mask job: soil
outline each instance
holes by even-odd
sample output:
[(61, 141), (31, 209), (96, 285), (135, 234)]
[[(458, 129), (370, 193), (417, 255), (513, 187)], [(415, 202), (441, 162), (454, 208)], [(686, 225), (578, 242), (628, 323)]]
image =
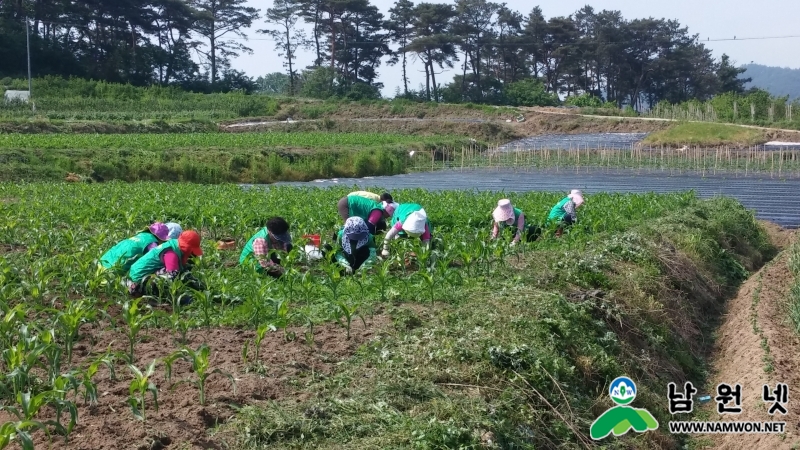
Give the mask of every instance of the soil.
[[(208, 431), (229, 420), (240, 406), (294, 398), (299, 402), (305, 399), (301, 388), (310, 381), (330, 375), (339, 363), (350, 357), (363, 344), (378, 337), (391, 321), (388, 316), (379, 314), (366, 318), (367, 328), (358, 318), (354, 319), (349, 340), (344, 329), (336, 324), (320, 325), (314, 328), (313, 344), (309, 347), (304, 338), (305, 328), (288, 328), (297, 336), (293, 341), (285, 342), (281, 331), (267, 333), (260, 346), (259, 365), (253, 364), (255, 353), (253, 331), (228, 328), (197, 329), (190, 331), (188, 348), (196, 349), (205, 342), (211, 350), (208, 372), (217, 369), (230, 373), (236, 381), (235, 392), (227, 376), (213, 374), (206, 381), (206, 406), (200, 406), (197, 387), (189, 383), (180, 384), (170, 391), (170, 386), (183, 379), (195, 379), (189, 363), (182, 360), (174, 362), (171, 383), (166, 381), (164, 364), (160, 360), (182, 347), (175, 341), (176, 335), (165, 329), (142, 330), (142, 341), (135, 346), (136, 366), (144, 372), (153, 359), (159, 360), (152, 381), (158, 386), (158, 408), (156, 412), (150, 394), (146, 398), (146, 424), (135, 419), (127, 402), (132, 375), (129, 369), (120, 363), (116, 365), (116, 380), (111, 380), (109, 370), (102, 365), (94, 380), (97, 384), (98, 402), (93, 406), (86, 406), (81, 397), (78, 401), (78, 422), (66, 445), (61, 437), (53, 437), (52, 448), (90, 450), (201, 448), (225, 448)], [(74, 349), (73, 366), (84, 367), (108, 349), (128, 352), (127, 337), (102, 325), (88, 325), (80, 329), (83, 339)], [(37, 448), (46, 446), (46, 436), (39, 431), (34, 435)], [(247, 367), (243, 364), (242, 351), (245, 341), (250, 341)], [(0, 414), (0, 424), (10, 418)]]
[[(703, 436), (699, 443), (711, 443), (710, 449), (735, 449), (746, 448), (750, 450), (791, 449), (800, 447), (800, 411), (792, 407), (793, 395), (800, 391), (800, 339), (788, 324), (785, 309), (785, 298), (794, 278), (788, 268), (788, 252), (781, 252), (773, 261), (765, 266), (742, 285), (736, 297), (728, 303), (724, 322), (718, 331), (708, 392), (713, 401), (703, 406), (711, 421), (753, 421), (757, 422), (786, 421), (785, 434), (719, 434)], [(716, 409), (716, 387), (719, 383), (740, 384), (742, 395), (742, 413), (737, 415), (719, 415)], [(789, 387), (788, 415), (784, 416), (777, 412), (773, 417), (766, 413), (769, 406), (762, 399), (763, 384), (769, 384), (773, 390), (777, 383), (786, 383)], [(784, 248), (795, 239), (795, 234), (775, 226), (768, 226), (768, 231), (776, 246)], [(768, 356), (763, 346), (769, 349)], [(769, 371), (771, 365), (775, 370)]]

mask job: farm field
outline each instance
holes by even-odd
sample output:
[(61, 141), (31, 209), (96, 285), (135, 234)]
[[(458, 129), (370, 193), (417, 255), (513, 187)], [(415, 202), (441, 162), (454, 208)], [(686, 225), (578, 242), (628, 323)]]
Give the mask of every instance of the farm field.
[[(588, 194), (577, 224), (559, 239), (548, 230), (538, 242), (515, 247), (488, 239), (496, 194), (466, 190), (392, 189), (396, 201), (422, 203), (432, 220), (436, 248), (428, 254), (409, 241), (397, 242), (391, 256), (370, 271), (344, 278), (331, 263), (305, 261), (296, 250), (286, 257), (287, 276), (274, 281), (235, 265), (243, 244), (271, 214), (282, 214), (292, 225), (292, 235), (321, 234), (327, 240), (338, 222), (335, 202), (350, 190), (343, 187), (327, 189), (272, 186), (262, 189), (170, 183), (110, 183), (98, 184), (0, 183), (0, 339), (4, 348), (0, 379), (4, 433), (27, 430), (38, 448), (45, 448), (47, 435), (28, 419), (38, 419), (52, 434), (54, 448), (348, 448), (543, 448), (587, 445), (589, 423), (610, 405), (606, 390), (609, 380), (625, 373), (639, 385), (638, 407), (648, 408), (660, 421), (667, 421), (664, 379), (704, 381), (704, 352), (723, 301), (748, 275), (774, 256), (775, 250), (753, 215), (732, 199), (700, 200), (692, 194)], [(191, 305), (132, 303), (118, 279), (97, 271), (96, 261), (105, 250), (155, 220), (179, 222), (184, 228), (202, 231), (204, 255), (192, 272), (208, 286)], [(564, 192), (512, 193), (513, 203), (535, 218), (564, 196)], [(625, 445), (643, 449), (683, 444), (685, 439), (661, 430), (625, 438)], [(216, 250), (215, 240), (235, 238), (237, 251)], [(403, 263), (411, 250), (419, 256), (415, 264)]]

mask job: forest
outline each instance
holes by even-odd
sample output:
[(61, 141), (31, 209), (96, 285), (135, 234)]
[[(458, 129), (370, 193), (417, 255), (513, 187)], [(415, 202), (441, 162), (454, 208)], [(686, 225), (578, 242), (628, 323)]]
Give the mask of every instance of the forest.
[[(27, 76), (26, 22), (29, 28), (34, 76), (79, 77), (138, 86), (173, 85), (195, 92), (256, 91), (263, 84), (230, 67), (232, 59), (252, 51), (247, 45), (248, 37), (271, 37), (285, 67), (281, 95), (307, 94), (318, 97), (338, 96), (355, 99), (380, 98), (379, 71), (390, 65), (402, 70), (404, 82), (396, 95), (416, 100), (524, 105), (556, 104), (560, 96), (641, 109), (663, 102), (703, 101), (724, 92), (743, 93), (748, 79), (741, 77), (744, 69), (733, 66), (727, 55), (716, 61), (708, 48), (676, 20), (648, 18), (626, 19), (620, 11), (596, 10), (587, 5), (569, 16), (547, 18), (538, 5), (523, 13), (487, 0), (457, 0), (452, 3), (419, 3), (397, 0), (385, 15), (368, 0), (274, 0), (268, 9), (247, 7), (245, 0), (118, 0), (76, 1), (8, 0), (0, 3), (0, 61), (0, 78)], [(426, 82), (415, 90), (407, 81), (412, 64), (422, 64)], [(311, 67), (297, 67), (298, 53), (309, 52), (315, 58)], [(442, 70), (455, 68), (459, 73), (451, 80), (441, 80)]]

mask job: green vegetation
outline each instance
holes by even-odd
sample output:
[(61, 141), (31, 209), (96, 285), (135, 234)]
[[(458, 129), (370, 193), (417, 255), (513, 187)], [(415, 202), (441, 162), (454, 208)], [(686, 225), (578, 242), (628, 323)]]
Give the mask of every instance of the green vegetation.
[(788, 265), (794, 279), (789, 292), (788, 305), (788, 313), (792, 325), (795, 331), (800, 335), (800, 242), (796, 241), (788, 249), (789, 256)]
[(680, 123), (665, 130), (653, 133), (644, 139), (643, 144), (670, 146), (694, 145), (706, 147), (733, 145), (748, 146), (752, 145), (763, 144), (766, 140), (764, 133), (758, 130), (723, 124), (707, 123)]
[(772, 95), (778, 97), (782, 97), (786, 96), (793, 100), (800, 99), (800, 69), (794, 69), (786, 67), (775, 67), (758, 64), (747, 64), (742, 67), (746, 69), (747, 78), (751, 78), (751, 82), (747, 84), (748, 88), (757, 87), (766, 90)]
[(776, 97), (763, 90), (756, 89), (745, 93), (728, 92), (718, 95), (706, 101), (691, 100), (677, 104), (671, 104), (667, 102), (660, 102), (648, 112), (646, 116), (670, 119), (698, 121), (734, 123), (793, 129), (800, 129), (800, 100), (789, 101), (788, 97)]
[[(647, 408), (663, 424), (667, 417), (664, 384), (676, 378), (702, 381), (709, 327), (722, 311), (722, 298), (775, 253), (751, 213), (731, 199), (698, 200), (693, 193), (662, 195), (589, 194), (577, 224), (557, 240), (549, 228), (537, 243), (509, 248), (507, 240), (488, 241), (495, 193), (394, 191), (396, 200), (424, 204), (435, 227), (435, 251), (423, 252), (415, 241), (396, 241), (391, 257), (369, 272), (343, 278), (325, 260), (307, 265), (295, 249), (283, 261), (290, 271), (279, 281), (266, 280), (236, 265), (238, 253), (216, 249), (213, 242), (231, 236), (240, 248), (267, 216), (280, 212), (292, 225), (292, 235), (321, 234), (325, 239), (340, 221), (334, 204), (349, 188), (325, 190), (278, 187), (244, 190), (234, 185), (204, 186), (174, 183), (0, 184), (0, 315), (0, 342), (20, 356), (0, 361), (0, 378), (13, 392), (0, 391), (3, 404), (14, 404), (15, 394), (61, 389), (53, 382), (62, 372), (82, 379), (86, 362), (68, 363), (59, 318), (50, 309), (61, 307), (60, 299), (78, 297), (99, 314), (87, 316), (77, 335), (78, 346), (93, 339), (93, 333), (110, 332), (119, 343), (117, 352), (91, 347), (84, 361), (106, 358), (114, 368), (130, 365), (127, 344), (137, 340), (123, 320), (109, 321), (128, 297), (116, 279), (95, 269), (96, 259), (108, 248), (155, 219), (180, 222), (184, 229), (202, 229), (204, 256), (192, 272), (221, 300), (197, 302), (173, 311), (171, 321), (164, 314), (136, 313), (152, 334), (165, 326), (182, 343), (188, 329), (232, 326), (253, 332), (265, 324), (306, 326), (305, 342), (313, 342), (315, 325), (340, 322), (343, 339), (351, 317), (385, 311), (396, 325), (365, 346), (330, 377), (310, 377), (288, 384), (305, 395), (248, 405), (211, 440), (224, 440), (229, 448), (473, 448), (489, 442), (502, 449), (585, 445), (590, 423), (608, 407), (607, 383), (623, 373), (638, 382), (637, 407)], [(129, 393), (134, 414), (144, 420), (146, 395), (152, 394), (164, 361), (185, 347), (177, 343), (160, 355), (155, 371), (136, 376)], [(540, 221), (563, 193), (528, 193), (511, 197), (531, 221)], [(681, 444), (665, 429), (606, 443), (612, 447), (659, 448)], [(202, 401), (222, 401), (220, 393), (202, 380), (218, 368), (212, 360), (192, 367)], [(402, 264), (407, 251), (418, 254), (418, 271)], [(84, 384), (94, 393), (108, 381), (88, 378)], [(79, 417), (86, 417), (88, 406), (78, 406)], [(165, 386), (157, 386), (164, 407)], [(134, 363), (144, 368), (151, 355)], [(56, 395), (45, 403), (58, 407)], [(195, 333), (195, 339), (204, 340), (208, 333)]]
[(207, 149), (185, 150), (35, 150), (0, 150), (0, 180), (27, 181), (59, 181), (72, 174), (70, 181), (109, 181), (113, 180), (134, 181), (180, 181), (202, 183), (271, 183), (279, 181), (308, 181), (320, 178), (404, 174), (407, 166), (407, 148), (415, 148), (411, 145), (394, 148), (361, 149), (353, 148), (322, 150), (225, 150)]
[(439, 144), (445, 142), (453, 144), (459, 140), (455, 137), (416, 137), (397, 134), (300, 132), (294, 133), (273, 132), (275, 133), (192, 133), (170, 134), (103, 134), (99, 135), (83, 134), (76, 135), (56, 134), (8, 134), (0, 135), (0, 150), (32, 149), (37, 150), (61, 150), (65, 149), (88, 150), (137, 150), (158, 151), (188, 149), (265, 149), (273, 147), (306, 148), (327, 148), (347, 146), (384, 146), (390, 144)]

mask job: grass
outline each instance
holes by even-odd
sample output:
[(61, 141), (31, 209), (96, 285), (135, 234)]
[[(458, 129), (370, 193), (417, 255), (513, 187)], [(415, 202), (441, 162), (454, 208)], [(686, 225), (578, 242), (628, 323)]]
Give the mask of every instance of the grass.
[(730, 125), (715, 123), (687, 123), (677, 124), (665, 130), (652, 133), (644, 139), (643, 143), (648, 145), (681, 146), (686, 145), (710, 147), (728, 145), (739, 145), (746, 146), (762, 144), (767, 141), (762, 131)]

